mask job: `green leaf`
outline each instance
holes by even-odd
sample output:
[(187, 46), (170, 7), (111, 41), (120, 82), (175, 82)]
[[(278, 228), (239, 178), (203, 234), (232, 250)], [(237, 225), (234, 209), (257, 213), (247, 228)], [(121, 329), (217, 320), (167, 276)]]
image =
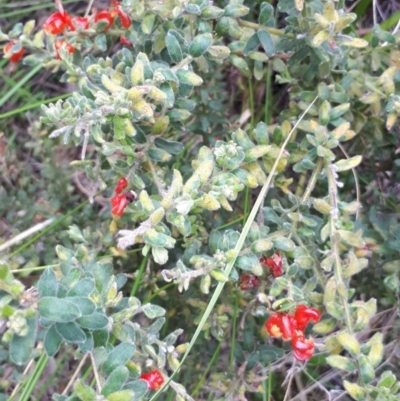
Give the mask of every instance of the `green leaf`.
[[(107, 43), (106, 36), (103, 34), (99, 34), (95, 36), (95, 40), (94, 42), (99, 49), (104, 52), (107, 50)], [(103, 23), (100, 22), (98, 25), (100, 28), (101, 31), (101, 25), (103, 25)], [(104, 28), (106, 26), (104, 23)]]
[(158, 247), (166, 247), (170, 248), (174, 245), (176, 241), (171, 237), (167, 235), (160, 232), (158, 232), (154, 229), (148, 229), (144, 234), (144, 239), (147, 244)]
[(148, 387), (147, 383), (143, 380), (139, 379), (128, 383), (124, 386), (124, 389), (128, 389), (133, 391), (135, 395), (134, 399), (135, 401), (141, 399), (148, 391)]
[(344, 380), (343, 383), (346, 390), (352, 398), (356, 400), (357, 401), (363, 401), (367, 398), (365, 398), (366, 394), (364, 389), (355, 383), (348, 382), (347, 380)]
[(102, 313), (96, 312), (93, 313), (79, 318), (75, 321), (82, 327), (88, 329), (96, 330), (97, 329), (101, 329), (108, 326), (109, 321), (107, 317), (107, 316)]
[(55, 355), (59, 348), (61, 344), (63, 339), (56, 329), (55, 324), (48, 329), (48, 330), (45, 336), (44, 341), (44, 348), (46, 352), (46, 354), (50, 357)]
[(134, 398), (135, 396), (134, 392), (130, 390), (124, 390), (113, 393), (106, 398), (109, 401), (131, 401), (137, 398)]
[(167, 152), (161, 149), (156, 148), (152, 148), (148, 150), (148, 154), (151, 160), (158, 162), (166, 162), (170, 160), (172, 156)]
[(356, 365), (354, 361), (349, 358), (338, 355), (330, 355), (332, 356), (328, 356), (326, 360), (328, 364), (332, 366), (334, 368), (340, 369), (348, 372), (352, 372), (356, 370)]
[(375, 377), (375, 371), (373, 366), (366, 355), (360, 355), (358, 362), (359, 362), (361, 376), (363, 380), (364, 383), (370, 383)]
[(251, 245), (251, 250), (256, 253), (261, 252), (265, 252), (273, 248), (273, 244), (271, 240), (266, 238), (262, 238), (253, 242)]
[(56, 328), (58, 333), (63, 337), (65, 341), (72, 343), (82, 343), (86, 340), (86, 336), (82, 329), (74, 322), (70, 322), (66, 323), (56, 323)]
[(147, 35), (151, 34), (154, 24), (156, 16), (155, 15), (155, 14), (150, 13), (146, 15), (145, 16), (142, 21), (141, 28), (144, 34), (145, 33)]
[(176, 74), (178, 78), (181, 83), (193, 86), (198, 86), (202, 84), (203, 83), (203, 79), (192, 71), (190, 70), (179, 69)]
[(94, 290), (95, 284), (94, 279), (86, 277), (78, 281), (72, 288), (68, 293), (68, 297), (86, 297)]
[(276, 52), (275, 45), (271, 36), (268, 31), (262, 30), (257, 31), (257, 32), (259, 40), (264, 49), (266, 54), (270, 57), (274, 55)]
[(179, 142), (173, 141), (169, 141), (162, 138), (156, 138), (154, 141), (155, 146), (158, 148), (162, 149), (171, 154), (179, 154), (184, 148), (183, 144)]
[(0, 280), (5, 280), (10, 273), (8, 272), (10, 271), (9, 266), (7, 263), (2, 260), (0, 260)]
[(95, 310), (96, 306), (93, 301), (85, 297), (68, 297), (67, 300), (75, 305), (79, 310), (82, 316), (83, 315), (88, 315), (92, 314)]
[(131, 359), (135, 351), (135, 347), (133, 343), (123, 342), (117, 346), (108, 354), (107, 359), (102, 366), (102, 371), (103, 369), (104, 374), (109, 375), (116, 369), (124, 364)]
[(52, 296), (56, 296), (58, 287), (58, 282), (54, 271), (52, 268), (48, 267), (42, 274), (38, 283), (37, 288), (39, 292), (41, 297)]
[(33, 316), (35, 317), (27, 318), (26, 321), (28, 331), (25, 336), (19, 336), (13, 333), (10, 343), (10, 357), (13, 362), (18, 365), (25, 364), (29, 359), (36, 340), (37, 322), (37, 316)]
[(273, 15), (274, 11), (274, 8), (268, 3), (263, 2), (261, 6), (261, 11), (259, 15), (259, 23), (262, 25), (266, 25), (267, 23)]
[(336, 232), (338, 232), (342, 241), (351, 246), (358, 248), (362, 248), (365, 244), (365, 243), (361, 237), (355, 233), (354, 233), (350, 231), (343, 230), (339, 230)]
[(182, 51), (178, 40), (175, 35), (171, 34), (173, 33), (168, 32), (165, 39), (167, 49), (168, 53), (171, 58), (173, 62), (178, 63), (183, 60), (183, 56)]
[(213, 278), (220, 282), (225, 282), (229, 280), (229, 279), (221, 269), (216, 268), (212, 270), (211, 273), (210, 273)]
[(224, 12), (224, 16), (235, 18), (240, 18), (248, 14), (249, 12), (249, 8), (245, 6), (241, 5), (233, 4), (229, 4), (225, 7)]
[(216, 19), (220, 17), (224, 14), (224, 10), (220, 8), (215, 6), (209, 5), (202, 9), (201, 17), (204, 19), (208, 20), (209, 19)]
[(336, 337), (341, 346), (345, 349), (353, 356), (358, 356), (360, 352), (360, 347), (359, 343), (355, 337), (355, 336), (343, 331), (338, 333)]
[(76, 319), (81, 316), (81, 312), (75, 304), (66, 299), (59, 298), (53, 297), (44, 297), (39, 300), (38, 306), (38, 310), (41, 316), (46, 318), (55, 322), (68, 322)]
[(236, 265), (243, 270), (250, 271), (252, 270), (254, 266), (259, 265), (259, 261), (258, 257), (255, 254), (252, 253), (241, 256), (239, 256), (236, 260)]
[(246, 56), (255, 51), (258, 47), (260, 43), (259, 37), (257, 33), (254, 33), (249, 39), (246, 44), (243, 50), (243, 54)]
[(356, 167), (360, 164), (362, 160), (362, 156), (361, 155), (357, 155), (348, 159), (344, 159), (340, 160), (334, 164), (336, 167), (338, 172), (345, 171)]
[(90, 387), (85, 384), (84, 384), (82, 380), (79, 380), (74, 383), (74, 389), (76, 393), (77, 396), (83, 401), (94, 401), (96, 398), (96, 392)]
[(122, 388), (128, 377), (129, 373), (128, 369), (124, 366), (120, 366), (111, 373), (103, 387), (102, 390), (101, 394), (105, 396), (107, 396), (122, 389)]
[(210, 33), (206, 33), (197, 36), (194, 38), (189, 48), (189, 54), (193, 57), (199, 57), (204, 54), (211, 45), (213, 40), (212, 36)]
[(165, 309), (157, 305), (151, 304), (150, 303), (148, 304), (143, 305), (142, 309), (144, 313), (148, 318), (153, 319), (155, 318), (164, 316), (166, 312)]
[(275, 248), (282, 250), (286, 252), (293, 251), (295, 248), (295, 243), (291, 240), (287, 238), (283, 237), (275, 237), (271, 239)]

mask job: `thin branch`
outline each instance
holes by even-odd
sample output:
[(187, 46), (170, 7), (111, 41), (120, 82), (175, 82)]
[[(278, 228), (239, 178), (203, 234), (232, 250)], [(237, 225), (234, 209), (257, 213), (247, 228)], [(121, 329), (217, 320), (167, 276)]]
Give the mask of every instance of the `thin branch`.
[(25, 231), (17, 235), (8, 241), (0, 245), (0, 252), (5, 250), (10, 247), (17, 244), (18, 243), (27, 238), (51, 224), (54, 220), (54, 218), (49, 218), (51, 219), (48, 219), (43, 222), (39, 223)]
[(71, 387), (75, 381), (75, 380), (79, 373), (89, 354), (85, 354), (81, 360), (74, 373), (69, 381), (67, 385), (62, 393), (62, 395), (65, 395)]

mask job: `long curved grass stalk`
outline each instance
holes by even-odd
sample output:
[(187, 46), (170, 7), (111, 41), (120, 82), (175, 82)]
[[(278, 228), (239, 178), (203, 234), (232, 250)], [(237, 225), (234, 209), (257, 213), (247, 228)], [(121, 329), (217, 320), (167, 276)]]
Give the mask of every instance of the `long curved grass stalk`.
[[(278, 166), (286, 147), (298, 125), (303, 119), (318, 98), (318, 95), (311, 103), (303, 113), (290, 132), (281, 147), (277, 158), (267, 178), (266, 182), (262, 188), (252, 209), (234, 249), (235, 255), (232, 259), (226, 266), (224, 270), (225, 275), (228, 277), (235, 263), (237, 257), (242, 248), (248, 233), (262, 203), (269, 190)], [(204, 326), (214, 307), (222, 291), (225, 284), (224, 282), (220, 282), (217, 286), (199, 324), (190, 342), (188, 347), (177, 368), (169, 378), (150, 400), (151, 401), (156, 400), (182, 366), (186, 358), (190, 352)]]

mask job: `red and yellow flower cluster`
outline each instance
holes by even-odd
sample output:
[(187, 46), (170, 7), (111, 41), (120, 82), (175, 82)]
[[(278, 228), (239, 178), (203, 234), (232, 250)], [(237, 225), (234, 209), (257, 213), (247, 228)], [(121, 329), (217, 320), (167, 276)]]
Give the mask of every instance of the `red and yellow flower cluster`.
[(315, 308), (311, 308), (304, 305), (298, 305), (293, 315), (285, 313), (276, 313), (270, 316), (265, 325), (267, 330), (271, 336), (285, 340), (290, 340), (295, 358), (300, 361), (304, 361), (308, 359), (313, 355), (314, 349), (314, 342), (313, 338), (306, 339), (304, 332), (307, 326), (311, 321), (315, 323), (319, 321), (321, 316), (320, 312)]
[[(88, 17), (72, 16), (65, 11), (62, 6), (61, 1), (57, 1), (59, 10), (49, 16), (43, 25), (43, 29), (47, 35), (59, 35), (68, 32), (82, 31), (88, 29), (90, 25), (90, 21)], [(131, 18), (122, 8), (118, 1), (112, 0), (110, 6), (109, 10), (102, 10), (95, 15), (93, 20), (95, 24), (104, 22), (103, 32), (107, 30), (113, 25), (116, 18), (118, 17), (123, 28), (128, 29), (131, 25)], [(18, 42), (11, 40), (3, 49), (5, 55), (14, 63), (18, 62), (23, 57), (25, 50), (22, 48), (13, 52), (12, 47)], [(54, 44), (54, 48), (56, 52), (56, 58), (60, 60), (59, 50), (62, 46), (66, 46), (68, 52), (71, 54), (75, 52), (75, 47), (71, 44), (63, 40), (57, 40)], [(125, 36), (121, 36), (121, 43), (128, 45), (132, 45)]]
[(111, 198), (112, 212), (111, 210), (112, 215), (122, 216), (127, 205), (133, 202), (136, 197), (134, 192), (132, 191), (123, 192), (123, 190), (127, 188), (128, 182), (126, 178), (122, 177), (118, 182), (116, 187), (115, 187), (114, 191), (117, 195)]
[(157, 369), (146, 373), (144, 373), (139, 377), (143, 380), (146, 381), (148, 386), (150, 390), (158, 390), (164, 382), (164, 379), (161, 373)]

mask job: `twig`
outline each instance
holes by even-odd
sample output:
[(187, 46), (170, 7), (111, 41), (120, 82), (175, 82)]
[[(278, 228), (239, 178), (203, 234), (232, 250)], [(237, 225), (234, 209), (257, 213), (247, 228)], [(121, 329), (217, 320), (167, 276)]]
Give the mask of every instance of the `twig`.
[(101, 388), (101, 383), (97, 368), (95, 360), (92, 352), (90, 352), (90, 355), (93, 369), (96, 382), (96, 386), (99, 393), (101, 393), (102, 387)]
[(74, 373), (69, 381), (67, 385), (62, 393), (62, 395), (65, 395), (73, 384), (87, 358), (89, 354), (85, 354), (81, 360)]
[(54, 218), (49, 218), (51, 219), (48, 219), (43, 222), (39, 223), (25, 231), (17, 235), (8, 241), (0, 245), (0, 252), (5, 250), (10, 247), (20, 242), (26, 238), (27, 238), (51, 224), (54, 220)]

